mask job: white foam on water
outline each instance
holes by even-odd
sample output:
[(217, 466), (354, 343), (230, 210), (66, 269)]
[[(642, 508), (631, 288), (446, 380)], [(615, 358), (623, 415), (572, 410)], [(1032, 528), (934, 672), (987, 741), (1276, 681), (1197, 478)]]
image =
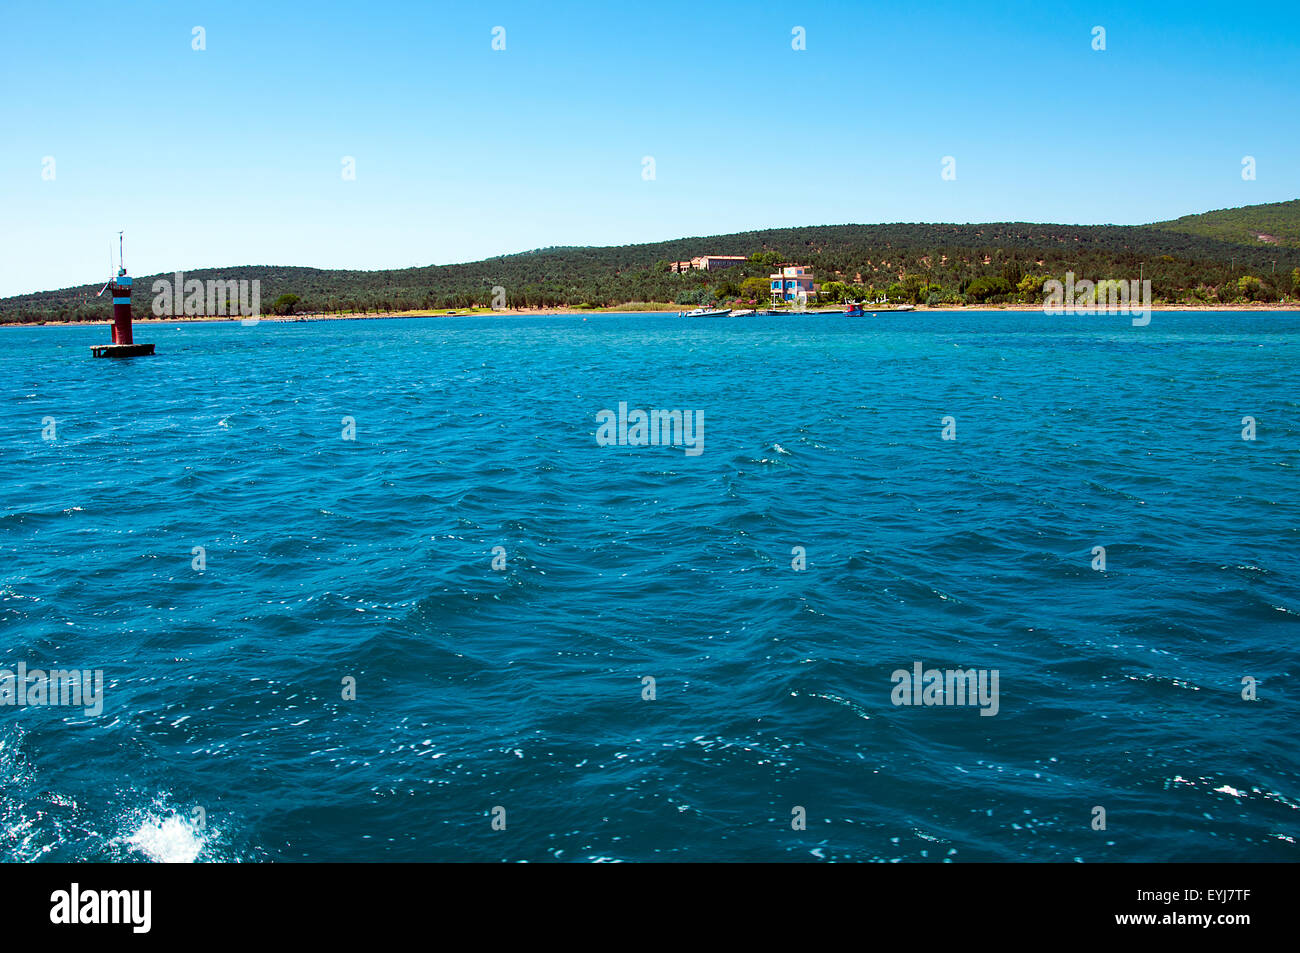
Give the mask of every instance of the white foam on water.
[(203, 833), (189, 821), (176, 813), (163, 818), (151, 815), (145, 817), (137, 830), (126, 838), (126, 843), (152, 861), (160, 863), (195, 863), (206, 845)]
[[(74, 854), (76, 859), (104, 860), (103, 849), (112, 850), (111, 859), (124, 860), (123, 851), (133, 852), (157, 863), (187, 863), (216, 859), (222, 847), (222, 832), (211, 826), (199, 827), (177, 809), (170, 795), (159, 793), (143, 804), (105, 817), (95, 806), (39, 784), (37, 772), (25, 755), (25, 734), (19, 725), (0, 729), (0, 861), (34, 861), (56, 850), (61, 851), (60, 860)], [(140, 795), (129, 791), (124, 797), (136, 802)], [(107, 836), (98, 832), (106, 824), (113, 833)]]

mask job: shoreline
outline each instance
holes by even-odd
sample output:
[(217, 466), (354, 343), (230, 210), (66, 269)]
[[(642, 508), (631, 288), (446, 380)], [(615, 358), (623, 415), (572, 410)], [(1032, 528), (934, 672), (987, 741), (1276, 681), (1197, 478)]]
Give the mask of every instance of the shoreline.
[[(358, 314), (309, 313), (283, 316), (260, 316), (255, 323), (284, 323), (436, 317), (531, 316), (571, 316), (595, 314), (676, 314), (689, 310), (683, 306), (650, 307), (643, 304), (628, 311), (628, 306), (592, 309), (552, 308), (529, 308), (422, 310)], [(1151, 312), (1203, 312), (1216, 311), (1235, 312), (1300, 311), (1300, 302), (1255, 302), (1247, 304), (1183, 304), (1151, 305)], [(999, 305), (955, 305), (934, 307), (919, 305), (906, 312), (890, 308), (865, 312), (870, 316), (890, 314), (920, 314), (930, 312), (960, 312), (983, 313), (1010, 312), (1045, 312), (1043, 305), (1023, 304)], [(236, 316), (191, 316), (157, 317), (133, 317), (133, 325), (239, 322), (246, 319)], [(0, 327), (108, 327), (114, 322), (106, 318), (92, 321), (30, 321), (0, 322)], [(810, 308), (805, 312), (785, 312), (790, 316), (819, 313), (819, 308)]]

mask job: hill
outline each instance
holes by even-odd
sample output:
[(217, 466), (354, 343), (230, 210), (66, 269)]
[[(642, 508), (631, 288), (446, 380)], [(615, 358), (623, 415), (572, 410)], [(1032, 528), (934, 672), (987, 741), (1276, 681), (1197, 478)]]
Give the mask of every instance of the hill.
[[(1162, 302), (1227, 302), (1295, 296), (1300, 288), (1300, 204), (1300, 200), (1183, 217), (1172, 222), (1138, 226), (1081, 226), (1027, 223), (838, 225), (772, 229), (623, 246), (546, 248), (464, 264), (372, 271), (338, 270), (277, 266), (244, 266), (186, 271), (186, 277), (202, 280), (259, 280), (264, 312), (282, 294), (298, 295), (297, 311), (400, 311), (490, 304), (499, 285), (509, 307), (605, 306), (634, 301), (667, 301), (689, 306), (723, 300), (766, 305), (769, 274), (776, 262), (794, 261), (812, 267), (827, 299), (862, 297), (942, 304), (1041, 300), (1042, 280), (1070, 272), (1090, 280), (1150, 278), (1155, 299)], [(94, 298), (102, 283), (0, 299), (0, 323), (28, 320), (107, 320), (110, 308), (106, 298)], [(704, 254), (748, 256), (745, 264), (719, 272), (672, 273), (668, 263)], [(153, 280), (171, 275), (135, 276), (137, 314), (148, 314)], [(1276, 243), (1249, 237), (1255, 227), (1278, 239)]]
[(1283, 202), (1224, 209), (1184, 216), (1176, 220), (1153, 224), (1152, 229), (1176, 232), (1251, 246), (1300, 248), (1300, 199)]

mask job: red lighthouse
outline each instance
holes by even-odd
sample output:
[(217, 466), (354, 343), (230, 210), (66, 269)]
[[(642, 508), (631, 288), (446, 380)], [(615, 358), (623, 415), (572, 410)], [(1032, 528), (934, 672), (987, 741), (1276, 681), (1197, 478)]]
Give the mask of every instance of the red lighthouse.
[(123, 244), (122, 233), (119, 233), (120, 244), (119, 255), (119, 268), (115, 277), (111, 277), (99, 294), (103, 294), (105, 290), (111, 291), (113, 311), (112, 344), (106, 345), (93, 345), (92, 352), (94, 357), (124, 357), (154, 354), (154, 344), (137, 344), (133, 343), (131, 300), (132, 279), (127, 275), (122, 256)]

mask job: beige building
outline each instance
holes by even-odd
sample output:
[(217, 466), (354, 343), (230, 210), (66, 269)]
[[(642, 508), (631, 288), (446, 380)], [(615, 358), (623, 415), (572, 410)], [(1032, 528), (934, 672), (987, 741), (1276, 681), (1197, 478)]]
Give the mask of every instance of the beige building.
[(694, 270), (715, 271), (735, 266), (747, 260), (744, 256), (705, 255), (694, 258), (688, 261), (674, 262), (670, 265), (671, 271), (679, 273)]

